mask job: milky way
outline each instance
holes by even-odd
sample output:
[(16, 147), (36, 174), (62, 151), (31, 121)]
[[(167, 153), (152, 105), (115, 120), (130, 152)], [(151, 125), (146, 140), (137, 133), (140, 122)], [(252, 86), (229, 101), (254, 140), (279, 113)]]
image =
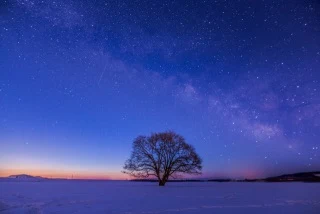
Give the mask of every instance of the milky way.
[(0, 3), (0, 166), (3, 170), (3, 175), (19, 171), (67, 175), (72, 173), (80, 176), (120, 178), (122, 164), (130, 153), (132, 141), (136, 136), (158, 131), (173, 130), (184, 136), (188, 142), (194, 145), (204, 162), (204, 172), (202, 176), (258, 177), (290, 172), (320, 170), (320, 4), (316, 1), (200, 1), (125, 1), (57, 0), (53, 1), (23, 0), (11, 0)]

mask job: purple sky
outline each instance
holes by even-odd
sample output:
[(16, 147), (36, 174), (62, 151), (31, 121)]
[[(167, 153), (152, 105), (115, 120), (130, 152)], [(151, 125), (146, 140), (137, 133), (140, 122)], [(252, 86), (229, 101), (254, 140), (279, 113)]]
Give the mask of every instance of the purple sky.
[(56, 0), (52, 1), (24, 0), (3, 1), (0, 5), (0, 159), (1, 176), (17, 173), (25, 173), (58, 177), (68, 177), (72, 176), (98, 178), (124, 178), (121, 172), (125, 160), (129, 157), (133, 139), (139, 135), (148, 135), (154, 132), (173, 130), (185, 137), (188, 143), (193, 144), (204, 162), (203, 177), (260, 177), (300, 171), (311, 171), (320, 169), (320, 22), (320, 4), (315, 1), (226, 1), (125, 1)]

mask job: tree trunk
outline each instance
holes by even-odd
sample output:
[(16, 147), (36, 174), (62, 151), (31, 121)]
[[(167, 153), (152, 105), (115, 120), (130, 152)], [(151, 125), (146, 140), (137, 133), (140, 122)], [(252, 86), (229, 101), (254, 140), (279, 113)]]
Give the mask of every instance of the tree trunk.
[(165, 186), (165, 183), (167, 183), (163, 180), (159, 180), (159, 186)]

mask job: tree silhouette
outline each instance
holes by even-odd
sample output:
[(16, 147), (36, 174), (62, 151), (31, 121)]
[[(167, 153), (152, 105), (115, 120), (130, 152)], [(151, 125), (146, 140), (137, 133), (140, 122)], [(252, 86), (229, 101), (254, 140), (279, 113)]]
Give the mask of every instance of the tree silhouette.
[(186, 143), (184, 138), (172, 131), (151, 134), (151, 136), (138, 136), (133, 143), (133, 150), (129, 159), (125, 163), (123, 172), (132, 176), (139, 178), (146, 178), (150, 176), (157, 178), (159, 182), (159, 186), (164, 186), (170, 177), (180, 174), (201, 174), (202, 164), (202, 160), (195, 151), (194, 147)]

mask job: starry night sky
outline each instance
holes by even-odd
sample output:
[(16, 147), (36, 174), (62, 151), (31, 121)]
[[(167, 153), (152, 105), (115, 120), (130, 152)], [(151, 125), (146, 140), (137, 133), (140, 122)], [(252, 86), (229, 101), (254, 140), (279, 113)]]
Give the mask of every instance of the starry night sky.
[(125, 160), (129, 157), (133, 139), (139, 135), (148, 135), (153, 132), (173, 130), (185, 137), (188, 143), (193, 144), (204, 162), (203, 177), (260, 177), (300, 171), (320, 170), (320, 2), (315, 0), (268, 0), (262, 1), (236, 0), (232, 1), (178, 0), (174, 1), (158, 0), (123, 0), (119, 1), (93, 0), (3, 0), (0, 4), (0, 176), (18, 173), (58, 177), (95, 178), (127, 178), (121, 172)]

